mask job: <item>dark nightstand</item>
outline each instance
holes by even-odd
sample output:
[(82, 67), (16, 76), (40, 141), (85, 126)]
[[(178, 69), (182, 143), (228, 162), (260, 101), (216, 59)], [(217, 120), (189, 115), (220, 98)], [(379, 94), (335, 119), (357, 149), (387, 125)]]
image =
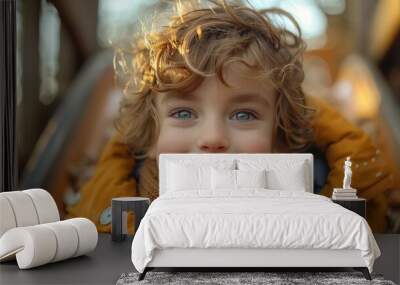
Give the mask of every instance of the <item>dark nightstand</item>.
[(140, 223), (146, 212), (150, 204), (150, 199), (143, 197), (119, 197), (115, 198), (112, 198), (112, 226), (111, 231), (112, 241), (122, 242), (127, 236), (127, 212), (132, 211), (135, 215), (135, 219), (136, 229), (138, 228)]
[(355, 199), (347, 199), (349, 200), (342, 199), (338, 200), (336, 199), (332, 199), (333, 202), (338, 204), (345, 208), (354, 212), (358, 214), (364, 218), (366, 218), (366, 199), (362, 198), (359, 198)]

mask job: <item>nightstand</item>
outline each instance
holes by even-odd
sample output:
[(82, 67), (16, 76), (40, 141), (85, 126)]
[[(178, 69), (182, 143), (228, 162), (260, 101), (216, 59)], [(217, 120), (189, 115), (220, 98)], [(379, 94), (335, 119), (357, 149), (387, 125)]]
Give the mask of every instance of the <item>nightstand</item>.
[(112, 241), (123, 241), (127, 236), (127, 212), (132, 211), (135, 215), (135, 219), (136, 229), (138, 229), (139, 225), (147, 210), (150, 204), (150, 199), (143, 197), (120, 197), (116, 198), (112, 198), (112, 226), (111, 231)]
[(359, 198), (355, 199), (347, 199), (349, 200), (342, 199), (338, 200), (336, 199), (332, 199), (333, 202), (340, 205), (345, 208), (354, 212), (358, 214), (364, 218), (366, 218), (366, 199), (362, 198)]

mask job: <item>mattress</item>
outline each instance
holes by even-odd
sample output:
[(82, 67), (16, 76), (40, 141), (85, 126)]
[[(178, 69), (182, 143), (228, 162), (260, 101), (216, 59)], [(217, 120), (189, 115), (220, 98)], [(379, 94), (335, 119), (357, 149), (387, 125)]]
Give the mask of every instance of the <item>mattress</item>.
[(199, 191), (169, 192), (154, 200), (140, 224), (132, 243), (132, 261), (137, 271), (142, 272), (148, 263), (153, 259), (155, 250), (178, 248), (205, 249), (237, 248), (256, 249), (306, 249), (359, 250), (368, 269), (372, 272), (374, 260), (381, 254), (366, 220), (360, 216), (334, 203), (327, 197), (306, 192), (262, 189), (243, 189), (239, 191), (223, 191), (199, 195)]

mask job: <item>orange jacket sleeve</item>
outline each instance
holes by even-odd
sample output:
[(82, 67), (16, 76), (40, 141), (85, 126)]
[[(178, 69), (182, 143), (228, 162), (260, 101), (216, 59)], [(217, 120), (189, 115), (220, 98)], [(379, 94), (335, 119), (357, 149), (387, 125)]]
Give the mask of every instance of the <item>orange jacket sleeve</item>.
[(313, 97), (308, 97), (307, 101), (310, 106), (314, 107), (317, 111), (313, 124), (313, 128), (315, 133), (315, 144), (324, 154), (330, 168), (326, 184), (320, 192), (326, 196), (331, 196), (333, 189), (342, 187), (344, 171), (343, 168), (345, 158), (350, 155), (352, 162), (352, 187), (358, 189), (358, 196), (362, 197), (367, 199), (367, 219), (371, 227), (374, 232), (383, 232), (386, 227), (386, 220), (387, 204), (386, 197), (384, 192), (391, 188), (392, 181), (389, 169), (380, 152), (375, 146), (367, 134), (362, 130), (348, 121), (336, 110), (320, 99)]
[[(111, 200), (113, 197), (132, 196), (137, 196), (136, 182), (132, 175), (133, 168), (135, 164), (135, 160), (130, 153), (127, 145), (121, 142), (118, 135), (114, 135), (110, 141), (106, 145), (96, 166), (95, 173), (91, 178), (80, 190), (80, 201), (75, 205), (67, 207), (68, 218), (75, 217), (86, 217), (95, 223), (99, 232), (111, 232), (111, 223), (101, 223), (101, 216), (108, 207), (111, 207)], [(129, 225), (133, 224), (132, 215), (128, 217)]]

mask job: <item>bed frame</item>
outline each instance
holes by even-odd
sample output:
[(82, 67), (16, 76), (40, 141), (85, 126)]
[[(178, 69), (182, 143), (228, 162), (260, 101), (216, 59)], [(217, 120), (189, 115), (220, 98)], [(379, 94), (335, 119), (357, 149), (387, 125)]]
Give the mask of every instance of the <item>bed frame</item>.
[[(207, 249), (191, 248), (169, 248), (155, 250), (153, 259), (139, 276), (139, 280), (143, 280), (147, 272), (156, 269), (170, 269), (174, 268), (179, 269), (207, 269), (205, 270), (222, 269), (232, 271), (251, 271), (264, 269), (279, 269), (283, 268), (287, 269), (306, 268), (312, 269), (319, 268), (334, 269), (346, 267), (362, 272), (367, 281), (372, 279), (359, 250), (299, 249), (279, 249), (229, 248), (211, 248)], [(159, 175), (160, 195), (164, 194), (166, 181), (166, 160), (200, 159), (212, 162), (219, 159), (240, 159), (240, 157), (251, 158), (258, 158), (262, 157), (271, 160), (302, 160), (306, 162), (309, 167), (306, 174), (308, 178), (308, 186), (307, 191), (313, 193), (313, 158), (312, 154), (245, 154), (161, 154), (159, 158)]]
[(372, 279), (359, 250), (330, 250), (308, 249), (240, 249), (236, 248), (218, 249), (192, 249), (170, 248), (172, 249), (156, 250), (154, 253), (153, 259), (139, 276), (139, 280), (143, 280), (147, 272), (157, 268), (163, 268), (197, 269), (195, 271), (202, 269), (210, 270), (223, 268), (224, 270), (233, 269), (236, 271), (252, 271), (255, 269), (263, 270), (280, 269), (285, 268), (286, 272), (293, 268), (308, 268), (313, 269), (317, 268), (322, 271), (321, 268), (332, 269), (336, 269), (339, 267), (353, 268), (354, 270), (361, 271), (367, 280)]

